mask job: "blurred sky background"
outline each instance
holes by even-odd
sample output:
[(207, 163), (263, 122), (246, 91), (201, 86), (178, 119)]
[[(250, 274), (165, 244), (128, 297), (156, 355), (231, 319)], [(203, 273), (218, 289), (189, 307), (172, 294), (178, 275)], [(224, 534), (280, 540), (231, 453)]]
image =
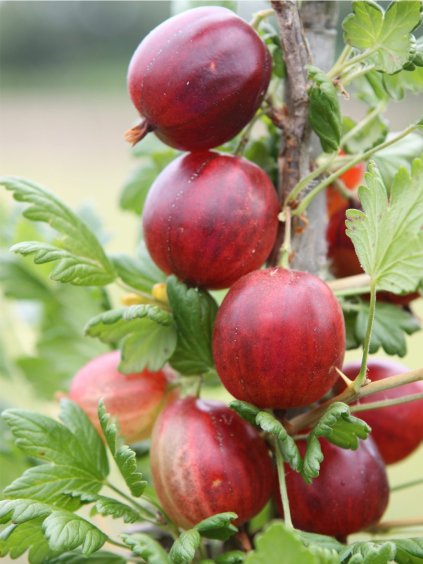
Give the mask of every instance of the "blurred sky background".
[[(134, 249), (139, 221), (133, 215), (120, 211), (117, 204), (121, 187), (136, 164), (123, 137), (124, 133), (138, 118), (126, 92), (126, 72), (131, 55), (143, 36), (172, 12), (171, 2), (163, 1), (117, 2), (51, 2), (1, 1), (0, 6), (0, 174), (26, 177), (48, 188), (74, 209), (87, 201), (95, 208), (111, 238), (108, 250), (132, 253)], [(388, 116), (394, 129), (403, 128), (422, 113), (423, 99), (421, 95), (391, 105)], [(421, 487), (394, 496), (388, 518), (421, 514), (423, 491)], [(421, 474), (423, 457), (422, 450), (408, 461), (392, 468), (392, 482), (397, 483)], [(423, 364), (423, 340), (420, 332), (410, 339), (408, 365), (415, 368)], [(359, 118), (365, 109), (356, 102), (352, 101), (345, 104), (351, 117)], [(247, 18), (262, 2), (239, 2), (242, 14)], [(0, 191), (0, 206), (11, 205), (11, 196)], [(350, 2), (340, 2), (343, 15), (350, 10)], [(182, 8), (185, 2), (179, 2), (177, 8)]]

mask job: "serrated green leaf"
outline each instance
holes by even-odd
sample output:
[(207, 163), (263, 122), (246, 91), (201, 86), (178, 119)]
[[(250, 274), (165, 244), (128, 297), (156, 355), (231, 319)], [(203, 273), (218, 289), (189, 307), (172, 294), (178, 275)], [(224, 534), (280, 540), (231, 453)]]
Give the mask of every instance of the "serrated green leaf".
[(230, 512), (217, 514), (203, 520), (195, 525), (195, 528), (203, 537), (225, 541), (238, 532), (238, 528), (231, 523), (238, 517), (236, 513)]
[[(405, 356), (407, 352), (407, 341), (404, 335), (409, 335), (421, 329), (420, 321), (410, 312), (395, 305), (381, 302), (377, 302), (375, 316), (372, 329), (372, 333), (369, 352), (373, 354), (381, 348), (389, 355), (397, 355), (401, 357)], [(354, 331), (356, 337), (359, 343), (363, 343), (366, 330), (369, 311), (369, 304), (363, 304), (356, 316)]]
[(61, 510), (51, 512), (51, 514), (44, 520), (42, 527), (50, 547), (54, 551), (71, 551), (81, 546), (82, 553), (88, 555), (100, 549), (107, 540), (107, 536), (95, 526), (81, 517), (72, 513)]
[(378, 289), (399, 293), (414, 291), (420, 282), (423, 269), (423, 234), (421, 230), (423, 213), (423, 161), (416, 159), (413, 164), (411, 177), (405, 169), (400, 169), (394, 178), (389, 195), (375, 163), (370, 163), (366, 177), (366, 185), (359, 188), (359, 196), (363, 210), (347, 210), (346, 232), (353, 242), (360, 263)]
[(244, 552), (237, 550), (233, 550), (235, 551), (230, 551), (221, 555), (217, 556), (216, 560), (216, 564), (242, 564), (246, 558), (246, 554)]
[(302, 460), (297, 446), (294, 440), (287, 432), (281, 423), (272, 415), (264, 411), (260, 411), (256, 416), (256, 424), (264, 431), (274, 436), (278, 440), (283, 458), (289, 465), (292, 469), (298, 472), (302, 469)]
[(171, 306), (177, 330), (177, 341), (176, 348), (170, 360), (170, 364), (178, 371), (183, 374), (190, 375), (204, 374), (214, 367), (211, 342), (214, 322), (218, 307), (211, 295), (205, 291), (194, 288), (189, 288), (174, 276), (169, 276), (167, 284), (167, 290), (169, 302)]
[(349, 564), (387, 564), (394, 560), (396, 553), (396, 547), (394, 543), (389, 541), (385, 542), (372, 542), (370, 541), (365, 543), (355, 543), (342, 552), (340, 556), (343, 562), (348, 561)]
[(60, 403), (61, 407), (60, 418), (65, 425), (79, 441), (81, 445), (89, 450), (89, 461), (92, 466), (96, 468), (96, 475), (103, 477), (107, 476), (109, 472), (109, 468), (105, 446), (97, 431), (84, 411), (75, 403), (67, 399), (62, 399)]
[(121, 502), (112, 498), (104, 496), (97, 496), (95, 504), (95, 508), (97, 512), (104, 516), (110, 516), (115, 519), (119, 518), (123, 519), (124, 523), (134, 523), (140, 520), (140, 516), (138, 512), (128, 505)]
[(282, 554), (284, 564), (318, 564), (318, 560), (309, 549), (304, 546), (298, 535), (295, 531), (289, 531), (281, 521), (274, 521), (261, 533), (256, 536), (255, 543), (256, 549), (248, 554), (245, 560), (245, 564), (280, 564)]
[(69, 494), (76, 491), (88, 494), (95, 494), (102, 488), (102, 482), (87, 471), (74, 465), (70, 466), (62, 465), (43, 464), (28, 469), (8, 486), (6, 488), (4, 492), (8, 497), (15, 498), (25, 498), (37, 500), (52, 504), (69, 510), (73, 510), (79, 507), (80, 503), (78, 499)]
[(319, 138), (324, 152), (330, 153), (339, 150), (342, 126), (342, 121), (337, 90), (325, 73), (314, 67), (309, 67), (309, 77), (313, 82), (308, 92), (309, 100), (309, 120), (312, 128)]
[(189, 529), (191, 530), (184, 531), (173, 544), (169, 554), (171, 562), (175, 564), (190, 564), (194, 559), (196, 551), (200, 545), (201, 541), (201, 537), (199, 533), (196, 529)]
[(334, 538), (329, 536), (313, 533), (302, 531), (296, 531), (304, 544), (309, 547), (316, 546), (334, 551), (339, 553), (345, 550), (345, 545)]
[[(352, 137), (348, 139), (344, 146), (347, 152), (352, 154), (357, 153), (364, 152), (380, 144), (385, 140), (389, 130), (387, 122), (382, 115), (377, 114), (369, 123)], [(356, 125), (354, 121), (349, 118), (343, 118), (343, 134), (347, 133)]]
[(152, 371), (156, 371), (160, 369), (172, 354), (176, 346), (176, 333), (171, 314), (154, 305), (138, 305), (109, 311), (99, 315), (92, 319), (86, 327), (86, 332), (89, 336), (99, 338), (102, 342), (119, 344), (122, 354), (119, 370), (125, 373), (139, 372), (147, 368)]
[(150, 535), (143, 533), (136, 533), (131, 535), (127, 534), (122, 534), (122, 539), (125, 544), (129, 546), (134, 554), (142, 557), (147, 564), (169, 564), (170, 561), (168, 555), (162, 546)]
[(396, 555), (395, 557), (398, 564), (419, 564), (423, 559), (423, 538), (412, 538), (410, 539), (395, 539), (390, 542), (395, 542), (396, 548)]
[(121, 440), (119, 436), (116, 424), (111, 421), (111, 417), (106, 411), (103, 402), (99, 402), (98, 417), (108, 446), (119, 470), (133, 496), (137, 497), (141, 496), (144, 491), (147, 484), (143, 479), (142, 473), (138, 472), (135, 452), (126, 445), (121, 445)]
[[(404, 167), (411, 172), (411, 164), (415, 158), (423, 158), (423, 136), (416, 133), (411, 133), (396, 143), (376, 153), (373, 158), (382, 176), (385, 186), (390, 186), (398, 170)], [(388, 141), (394, 133), (387, 136)]]
[(48, 262), (57, 262), (51, 274), (52, 279), (79, 285), (101, 285), (110, 283), (115, 279), (116, 275), (112, 265), (107, 258), (98, 240), (84, 222), (58, 199), (54, 195), (37, 185), (26, 180), (14, 177), (2, 177), (0, 183), (8, 190), (12, 191), (14, 199), (31, 205), (22, 213), (28, 219), (47, 223), (60, 234), (57, 246), (39, 242), (20, 243), (12, 248), (23, 255), (35, 254), (35, 263), (40, 264)]
[(88, 556), (86, 556), (79, 551), (73, 551), (64, 553), (57, 557), (51, 558), (44, 562), (44, 564), (127, 564), (127, 559), (115, 553), (104, 551), (98, 551)]
[(244, 419), (253, 425), (256, 425), (256, 416), (260, 413), (260, 409), (253, 405), (243, 401), (238, 400), (234, 400), (228, 405), (233, 409)]
[(42, 278), (38, 276), (19, 258), (8, 253), (0, 253), (0, 281), (2, 284), (2, 291), (6, 297), (21, 300), (33, 300), (42, 301), (55, 300), (52, 292)]
[(367, 62), (374, 65), (377, 70), (392, 74), (402, 69), (414, 55), (414, 39), (411, 34), (415, 27), (419, 25), (421, 18), (419, 1), (393, 2), (389, 5), (386, 13), (376, 2), (362, 0), (353, 2), (353, 13), (346, 17), (343, 24), (345, 42), (359, 50), (368, 53)]
[(42, 530), (42, 523), (44, 518), (31, 520), (19, 525), (12, 525), (2, 531), (0, 535), (0, 558), (9, 555), (11, 559), (15, 559), (22, 555), (28, 550), (28, 562), (31, 564), (44, 564), (49, 561), (48, 557), (53, 556), (54, 552), (50, 548)]
[(323, 456), (318, 437), (324, 437), (329, 441), (342, 448), (357, 449), (359, 445), (359, 439), (366, 439), (371, 431), (370, 427), (363, 421), (351, 415), (350, 407), (342, 402), (336, 402), (330, 405), (319, 421), (313, 428), (307, 438), (307, 449), (304, 458), (303, 467), (301, 473), (305, 481), (309, 483), (319, 475), (320, 465), (323, 460)]
[(404, 70), (392, 75), (383, 75), (383, 84), (385, 89), (389, 96), (395, 100), (401, 100), (407, 92), (410, 92), (416, 94), (423, 92), (423, 68), (417, 68), (412, 71)]
[(135, 258), (122, 254), (117, 254), (115, 255), (111, 255), (110, 258), (119, 276), (126, 284), (135, 289), (145, 292), (151, 293), (151, 290), (154, 284), (165, 281), (165, 275), (156, 268), (156, 276), (154, 269), (153, 271), (150, 264), (146, 265), (146, 260), (151, 260), (149, 257), (145, 256), (143, 262), (141, 258)]
[(34, 519), (47, 517), (53, 509), (47, 504), (28, 499), (19, 499), (11, 500), (7, 499), (5, 500), (0, 500), (0, 523), (7, 523), (11, 521), (16, 524), (21, 524)]

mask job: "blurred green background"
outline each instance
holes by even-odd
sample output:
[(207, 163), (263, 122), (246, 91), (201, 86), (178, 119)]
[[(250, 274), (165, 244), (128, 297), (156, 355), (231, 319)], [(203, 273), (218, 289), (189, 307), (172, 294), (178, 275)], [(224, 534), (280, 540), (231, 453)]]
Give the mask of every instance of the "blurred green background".
[[(118, 208), (119, 190), (135, 165), (129, 146), (123, 141), (123, 133), (136, 122), (137, 116), (126, 92), (126, 72), (130, 57), (143, 36), (172, 12), (171, 2), (159, 1), (121, 2), (4, 2), (0, 3), (0, 174), (26, 177), (50, 189), (74, 209), (86, 203), (95, 209), (109, 238), (108, 250), (131, 253), (135, 247), (140, 220)], [(31, 324), (20, 319), (20, 310), (0, 295), (0, 331), (16, 347), (29, 353), (33, 347)], [(12, 405), (52, 411), (56, 407), (35, 397), (29, 384), (17, 375), (1, 379), (2, 398)], [(422, 517), (423, 486), (393, 494), (387, 518)], [(421, 94), (391, 105), (387, 114), (393, 129), (401, 129), (422, 113), (423, 99)], [(390, 469), (391, 483), (396, 484), (422, 476), (423, 448), (411, 457)], [(409, 353), (404, 362), (411, 368), (423, 366), (423, 336), (419, 332), (409, 339)], [(0, 191), (0, 217), (11, 214), (14, 206), (9, 194)], [(357, 118), (365, 111), (356, 100), (343, 101), (348, 115)], [(238, 2), (240, 12), (247, 17), (265, 3), (259, 2)], [(342, 14), (349, 12), (351, 2), (341, 2)], [(414, 307), (417, 315), (423, 315), (421, 299)], [(177, 2), (173, 9), (184, 8), (184, 2)], [(348, 358), (358, 358), (358, 352), (348, 354)]]

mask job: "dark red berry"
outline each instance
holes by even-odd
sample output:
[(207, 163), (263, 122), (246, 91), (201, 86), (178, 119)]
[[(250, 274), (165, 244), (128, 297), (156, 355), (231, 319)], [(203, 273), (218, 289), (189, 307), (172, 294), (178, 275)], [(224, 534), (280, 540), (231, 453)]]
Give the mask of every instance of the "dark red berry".
[(129, 93), (135, 106), (145, 120), (134, 130), (130, 140), (136, 142), (152, 129), (164, 143), (183, 150), (203, 150), (218, 146), (232, 138), (251, 120), (262, 101), (271, 76), (271, 57), (266, 47), (254, 30), (243, 20), (231, 11), (220, 7), (200, 7), (182, 13), (169, 19), (153, 30), (141, 43), (135, 52), (129, 65), (128, 78)]
[[(372, 436), (386, 464), (390, 464), (402, 460), (411, 454), (423, 442), (423, 399), (407, 403), (366, 411), (358, 412), (358, 416), (369, 424), (372, 429)], [(373, 381), (378, 381), (388, 377), (407, 372), (410, 370), (401, 364), (388, 359), (371, 359), (368, 363), (367, 377)], [(408, 384), (395, 388), (376, 393), (365, 397), (360, 400), (360, 404), (396, 398), (418, 393), (423, 393), (423, 381)], [(353, 381), (359, 372), (361, 363), (357, 361), (347, 364), (342, 371)]]
[[(295, 527), (305, 531), (333, 536), (344, 539), (348, 535), (367, 528), (379, 521), (387, 506), (389, 498), (389, 486), (385, 466), (371, 438), (361, 442), (357, 450), (353, 451), (336, 447), (325, 439), (321, 439), (321, 445), (324, 458), (320, 468), (320, 475), (308, 485), (301, 476), (286, 466), (286, 481), (292, 519)], [(298, 445), (302, 456), (306, 449), (306, 441), (299, 441)], [(282, 513), (279, 491), (276, 499), (280, 512)]]
[(266, 444), (254, 428), (238, 416), (235, 412), (219, 402), (202, 400), (191, 397), (187, 397), (168, 406), (159, 417), (153, 431), (151, 447), (151, 466), (153, 479), (158, 497), (165, 511), (176, 524), (184, 528), (190, 528), (199, 521), (217, 513), (229, 511), (237, 513), (239, 523), (246, 521), (260, 511), (272, 494), (273, 472), (271, 459)]
[(323, 281), (309, 273), (273, 268), (253, 272), (243, 277), (231, 288), (219, 309), (215, 324), (213, 339), (213, 353), (217, 370), (225, 387), (237, 398), (264, 408), (285, 408), (307, 405), (321, 398), (333, 385), (337, 377), (336, 367), (341, 368), (345, 350), (345, 331), (342, 311), (333, 293)]
[(198, 152), (179, 157), (164, 169), (152, 186), (146, 200), (143, 213), (143, 225), (146, 244), (153, 259), (163, 271), (177, 275), (180, 279), (192, 285), (214, 289), (228, 287), (244, 274), (261, 266), (270, 253), (277, 232), (279, 204), (273, 185), (264, 171), (246, 159), (210, 152)]

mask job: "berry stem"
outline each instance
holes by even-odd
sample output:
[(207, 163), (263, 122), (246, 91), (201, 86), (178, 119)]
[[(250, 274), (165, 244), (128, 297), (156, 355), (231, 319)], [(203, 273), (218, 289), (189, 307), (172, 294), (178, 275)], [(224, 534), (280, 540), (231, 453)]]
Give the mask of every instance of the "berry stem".
[(364, 273), (358, 275), (332, 280), (326, 282), (337, 297), (368, 293), (370, 290), (370, 276)]
[(423, 520), (422, 516), (417, 518), (412, 518), (400, 520), (395, 520), (383, 522), (373, 526), (367, 530), (372, 533), (385, 533), (389, 532), (394, 529), (412, 528), (417, 527), (423, 526)]
[(380, 115), (384, 111), (386, 104), (384, 103), (380, 103), (372, 110), (360, 121), (350, 130), (342, 137), (340, 144), (343, 146), (352, 138), (358, 133), (364, 129), (373, 119)]
[(289, 206), (286, 206), (282, 212), (284, 224), (285, 225), (284, 232), (284, 239), (283, 244), (281, 248), (281, 255), (280, 264), (283, 268), (288, 269), (289, 265), (290, 257), (292, 252), (291, 243), (291, 210)]
[(367, 327), (365, 337), (363, 344), (363, 353), (361, 366), (360, 371), (355, 380), (353, 385), (355, 390), (359, 391), (361, 387), (364, 383), (366, 381), (367, 363), (369, 352), (376, 307), (376, 284), (372, 280), (370, 287), (370, 300), (368, 318)]
[(385, 378), (381, 380), (369, 383), (361, 387), (359, 391), (356, 391), (353, 385), (347, 388), (340, 394), (326, 401), (322, 404), (306, 413), (296, 416), (289, 421), (290, 425), (289, 430), (292, 435), (315, 424), (326, 411), (329, 406), (335, 402), (343, 402), (349, 404), (361, 398), (366, 397), (372, 394), (399, 387), (406, 384), (423, 380), (423, 368), (419, 368), (405, 373)]
[(260, 24), (263, 20), (268, 18), (274, 16), (274, 10), (270, 8), (268, 9), (262, 10), (254, 14), (252, 19), (250, 22), (250, 26), (256, 30), (257, 30)]
[(410, 394), (410, 395), (392, 399), (382, 400), (375, 402), (368, 403), (364, 404), (355, 405), (351, 407), (351, 412), (357, 412), (364, 411), (386, 407), (423, 399), (423, 391), (422, 393)]
[(284, 463), (283, 459), (282, 454), (278, 440), (274, 440), (274, 444), (276, 456), (276, 461), (278, 476), (279, 486), (283, 510), (284, 514), (284, 518), (285, 524), (287, 528), (292, 530), (294, 528), (292, 522), (287, 489), (286, 484)]
[(400, 484), (399, 484), (390, 488), (391, 493), (412, 487), (422, 485), (423, 483), (423, 478), (422, 478), (407, 482)]

